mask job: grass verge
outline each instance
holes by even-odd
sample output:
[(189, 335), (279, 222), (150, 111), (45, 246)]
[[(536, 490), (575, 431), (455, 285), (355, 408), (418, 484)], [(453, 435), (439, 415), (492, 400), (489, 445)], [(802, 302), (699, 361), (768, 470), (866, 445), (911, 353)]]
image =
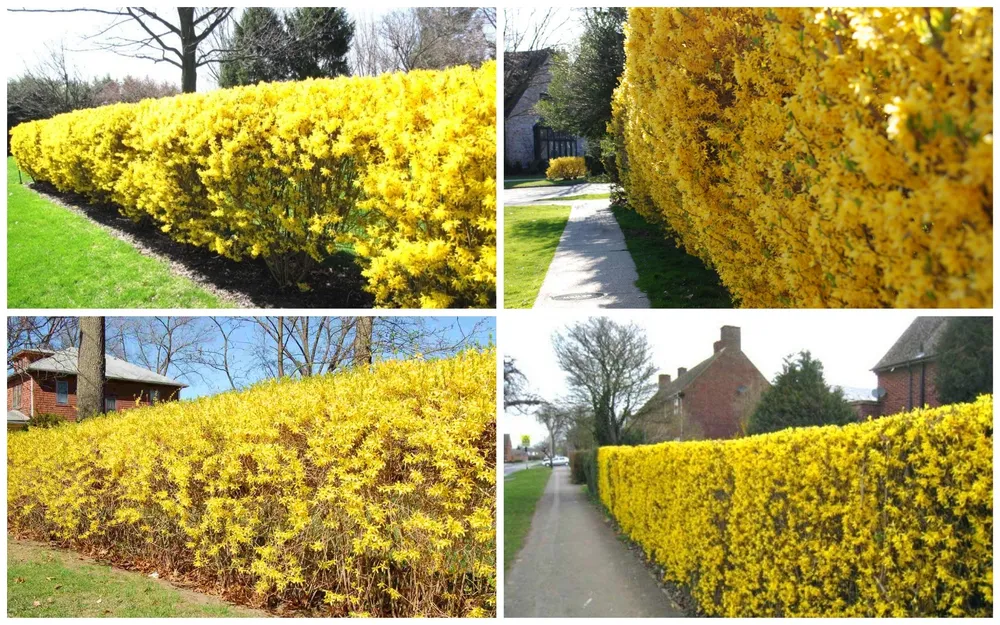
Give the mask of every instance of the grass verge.
[[(19, 182), (17, 166), (11, 156), (7, 158), (8, 223), (8, 306), (12, 308), (215, 308), (232, 306), (188, 279), (173, 275), (165, 264), (158, 260), (144, 256), (125, 242), (115, 238), (85, 218), (50, 202)], [(21, 175), (25, 183), (30, 180), (25, 173)]]
[(721, 282), (717, 273), (705, 265), (702, 260), (685, 252), (656, 225), (648, 223), (637, 213), (627, 207), (613, 204), (612, 211), (625, 237), (627, 248), (635, 263), (639, 277), (635, 284), (648, 296), (652, 308), (729, 308), (733, 306), (731, 296)]
[(536, 505), (552, 473), (552, 469), (547, 467), (537, 467), (518, 471), (510, 478), (504, 480), (503, 488), (504, 506), (504, 566), (506, 570), (514, 560), (530, 527)]
[(149, 578), (143, 574), (120, 570), (86, 561), (71, 553), (39, 544), (8, 538), (7, 553), (7, 617), (213, 617), (266, 616), (261, 613), (229, 604), (215, 597), (173, 587), (163, 581)]
[(504, 308), (530, 308), (533, 304), (551, 262), (568, 219), (571, 207), (567, 205), (542, 205), (532, 206), (504, 207)]

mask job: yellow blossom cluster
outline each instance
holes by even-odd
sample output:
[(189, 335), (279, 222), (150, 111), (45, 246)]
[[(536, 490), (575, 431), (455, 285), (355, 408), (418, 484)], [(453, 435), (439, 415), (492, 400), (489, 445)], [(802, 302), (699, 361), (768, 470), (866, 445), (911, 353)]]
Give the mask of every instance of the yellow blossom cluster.
[(496, 206), (495, 202), (496, 94), (495, 62), (480, 67), (265, 84), (82, 110), (15, 127), (10, 145), (18, 164), (37, 180), (102, 201), (112, 201), (134, 220), (148, 219), (178, 241), (205, 247), (231, 259), (264, 257), (279, 281), (290, 285), (301, 279), (302, 269), (335, 253), (340, 245), (353, 245), (377, 304), (407, 307), (488, 306), (495, 295)]
[(213, 581), (234, 596), (250, 596), (258, 605), (284, 602), (322, 614), (393, 616), (495, 615), (495, 472), (496, 356), (492, 349), (439, 360), (386, 361), (373, 367), (297, 381), (266, 381), (248, 389), (185, 402), (169, 402), (87, 420), (71, 427), (33, 430), (8, 436), (7, 527), (16, 535), (55, 540), (83, 551), (104, 551), (116, 560)]
[(612, 132), (625, 151), (618, 155), (623, 184), (631, 206), (652, 221), (663, 223), (686, 250), (713, 265), (732, 294), (747, 307), (992, 307), (993, 127), (992, 9), (988, 8), (774, 8), (633, 8), (628, 14), (625, 70), (613, 102)]
[(706, 614), (730, 617), (990, 616), (992, 612), (993, 396), (981, 396), (976, 402), (921, 410), (842, 427), (801, 428), (731, 441), (671, 442), (639, 447), (604, 447), (598, 451), (598, 492), (602, 502), (651, 559), (663, 567), (666, 579), (686, 586)]
[(571, 157), (567, 156), (550, 159), (548, 167), (546, 171), (546, 178), (550, 180), (572, 179), (585, 177), (587, 174), (587, 169), (584, 157)]

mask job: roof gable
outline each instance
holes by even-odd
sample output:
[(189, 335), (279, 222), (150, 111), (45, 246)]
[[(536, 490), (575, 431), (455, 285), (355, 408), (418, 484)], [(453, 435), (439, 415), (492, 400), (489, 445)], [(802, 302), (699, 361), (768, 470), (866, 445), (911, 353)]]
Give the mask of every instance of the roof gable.
[(528, 88), (532, 83), (532, 79), (548, 60), (552, 53), (550, 49), (513, 52), (504, 54), (505, 75), (504, 94), (504, 112), (505, 118), (510, 115)]
[(659, 389), (653, 399), (668, 399), (682, 392), (689, 386), (716, 361), (726, 348), (722, 348), (711, 356), (672, 381), (664, 388)]
[[(182, 388), (188, 386), (183, 383), (106, 354), (105, 375), (107, 379), (116, 380), (142, 382)], [(71, 347), (54, 353), (50, 356), (33, 362), (27, 367), (28, 371), (48, 372), (69, 375), (77, 375), (78, 349)]]
[(888, 351), (872, 369), (874, 372), (896, 366), (933, 358), (937, 353), (938, 345), (948, 325), (948, 317), (917, 317), (903, 333)]

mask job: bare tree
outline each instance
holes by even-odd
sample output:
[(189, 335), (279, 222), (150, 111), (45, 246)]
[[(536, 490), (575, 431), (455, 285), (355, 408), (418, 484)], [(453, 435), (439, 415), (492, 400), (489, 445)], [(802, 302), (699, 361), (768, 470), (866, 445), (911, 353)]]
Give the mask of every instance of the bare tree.
[(562, 440), (573, 421), (573, 413), (567, 408), (549, 403), (545, 403), (535, 413), (536, 420), (545, 427), (548, 434), (548, 448), (545, 452), (547, 457), (551, 460), (555, 455), (556, 447), (558, 441)]
[[(87, 38), (93, 41), (97, 49), (110, 51), (118, 55), (174, 65), (181, 70), (181, 90), (185, 93), (195, 92), (197, 87), (197, 69), (219, 61), (224, 50), (203, 44), (208, 41), (213, 31), (231, 18), (234, 9), (230, 7), (177, 7), (175, 20), (150, 8), (140, 7), (124, 7), (116, 9), (97, 9), (81, 8), (59, 9), (8, 9), (17, 12), (76, 13), (86, 12), (107, 15), (111, 20), (110, 24)], [(127, 36), (113, 33), (120, 32), (120, 27), (129, 22), (139, 26), (142, 34)]]
[(373, 335), (373, 318), (369, 316), (357, 317), (355, 324), (355, 331), (353, 343), (353, 366), (369, 366), (372, 362), (372, 352), (371, 348)]
[(207, 359), (206, 354), (210, 349), (214, 336), (211, 325), (199, 317), (168, 317), (120, 317), (111, 319), (109, 334), (109, 350), (112, 355), (165, 376), (177, 378), (205, 380), (203, 366)]
[(78, 346), (79, 336), (78, 317), (13, 316), (7, 316), (7, 347), (8, 369), (12, 368), (11, 357), (24, 349), (46, 349), (57, 350), (66, 347)]
[(527, 390), (528, 384), (527, 378), (517, 366), (514, 358), (504, 356), (504, 386), (503, 397), (505, 410), (511, 409), (520, 412), (529, 407), (538, 406), (544, 403), (542, 399)]
[(106, 373), (105, 352), (105, 317), (81, 317), (79, 321), (80, 335), (77, 370), (77, 400), (78, 420), (82, 420), (104, 412), (104, 389)]
[(639, 412), (647, 399), (653, 395), (656, 387), (652, 380), (657, 370), (652, 361), (652, 352), (644, 331), (634, 323), (620, 324), (606, 317), (594, 317), (573, 325), (553, 336), (553, 343), (559, 365), (567, 375), (572, 400), (589, 405), (594, 412), (595, 436), (598, 445), (616, 445), (625, 441), (624, 437), (643, 415)]

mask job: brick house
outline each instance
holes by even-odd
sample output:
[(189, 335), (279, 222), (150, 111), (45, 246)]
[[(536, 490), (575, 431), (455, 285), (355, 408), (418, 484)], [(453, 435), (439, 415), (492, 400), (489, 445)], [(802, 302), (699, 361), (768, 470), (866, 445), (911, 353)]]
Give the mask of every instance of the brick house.
[(505, 53), (505, 75), (512, 78), (504, 84), (504, 168), (513, 172), (540, 169), (543, 173), (549, 159), (560, 156), (583, 156), (586, 146), (585, 139), (556, 131), (544, 125), (534, 106), (547, 96), (547, 89), (551, 79), (550, 67), (554, 52), (550, 49)]
[(641, 409), (641, 428), (648, 442), (700, 439), (729, 439), (739, 436), (743, 431), (746, 419), (770, 384), (741, 349), (741, 328), (732, 326), (722, 326), (720, 340), (714, 343), (712, 356), (691, 368), (679, 368), (675, 379), (669, 374), (660, 374), (657, 393)]
[(509, 434), (504, 434), (504, 450), (503, 454), (504, 462), (514, 462), (514, 456), (513, 449), (510, 436)]
[(880, 415), (880, 406), (879, 402), (875, 397), (875, 393), (870, 389), (865, 388), (840, 386), (833, 387), (842, 391), (845, 400), (851, 407), (854, 411), (859, 421), (864, 421), (869, 417), (876, 417)]
[(935, 384), (938, 367), (938, 345), (948, 326), (949, 317), (917, 317), (872, 369), (878, 379), (879, 415), (889, 415), (925, 406), (936, 407), (941, 405)]
[[(77, 399), (76, 395), (78, 354), (75, 347), (57, 351), (41, 349), (22, 350), (13, 356), (13, 372), (8, 375), (7, 388), (8, 424), (12, 423), (12, 413), (18, 413), (29, 418), (39, 414), (52, 413), (65, 417), (69, 422), (77, 419)], [(147, 404), (153, 401), (173, 401), (179, 399), (180, 389), (187, 385), (107, 354), (106, 358), (105, 411), (123, 411), (134, 407), (139, 403)]]

